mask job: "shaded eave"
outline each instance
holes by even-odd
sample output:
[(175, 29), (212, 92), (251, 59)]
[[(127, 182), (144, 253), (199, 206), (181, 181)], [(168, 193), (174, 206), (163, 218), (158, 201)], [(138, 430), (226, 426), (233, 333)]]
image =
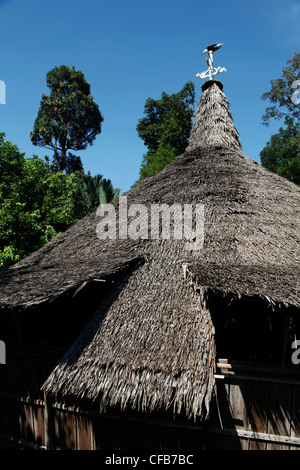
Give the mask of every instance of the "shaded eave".
[[(75, 296), (90, 283), (96, 283), (104, 280), (108, 280), (121, 275), (125, 272), (134, 270), (144, 263), (145, 258), (141, 256), (131, 258), (101, 259), (100, 263), (93, 260), (82, 260), (77, 263), (71, 263), (66, 261), (56, 265), (47, 264), (43, 266), (25, 266), (10, 268), (1, 273), (1, 287), (2, 293), (0, 301), (0, 309), (15, 309), (42, 306), (43, 304), (50, 303), (56, 300), (61, 296), (69, 294)], [(53, 275), (53, 271), (57, 272), (57, 276)], [(83, 265), (85, 270), (80, 270)], [(50, 281), (46, 282), (49, 275)]]
[(300, 267), (296, 266), (287, 268), (279, 266), (233, 266), (225, 266), (209, 263), (202, 265), (190, 263), (184, 265), (185, 275), (188, 281), (206, 297), (213, 297), (216, 292), (219, 295), (243, 299), (241, 298), (257, 301), (265, 301), (272, 308), (291, 307), (300, 308), (300, 301), (299, 297), (300, 289)]

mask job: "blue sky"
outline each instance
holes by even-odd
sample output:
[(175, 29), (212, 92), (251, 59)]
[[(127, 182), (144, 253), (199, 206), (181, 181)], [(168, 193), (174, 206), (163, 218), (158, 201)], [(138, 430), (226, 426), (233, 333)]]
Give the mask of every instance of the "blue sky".
[(272, 134), (276, 132), (282, 123), (275, 121), (268, 129), (261, 124), (261, 117), (268, 103), (261, 100), (261, 94), (270, 89), (270, 80), (281, 76), (282, 69), (293, 53), (300, 50), (300, 1), (283, 0), (217, 0), (210, 2), (199, 0), (50, 0), (0, 0), (0, 79), (6, 83), (6, 105), (0, 105), (0, 130), (30, 158), (35, 153), (42, 158), (51, 152), (32, 145), (29, 137), (39, 106), (42, 93), (48, 94), (46, 75), (52, 68), (63, 64), (81, 70), (91, 85), (91, 92), (104, 117), (102, 132), (91, 147), (79, 153), (85, 169), (94, 175), (99, 173), (112, 180), (113, 185), (128, 190), (138, 177), (142, 157), (146, 150), (136, 131), (137, 122), (143, 115), (145, 101), (148, 97), (159, 99), (162, 92), (177, 93), (187, 81), (194, 81), (198, 100), (201, 93), (201, 80), (194, 76), (206, 69), (205, 57), (201, 53), (208, 44), (222, 41), (225, 45), (215, 54), (215, 66), (226, 67), (227, 72), (219, 76), (223, 83), (245, 155), (259, 162), (259, 154)]

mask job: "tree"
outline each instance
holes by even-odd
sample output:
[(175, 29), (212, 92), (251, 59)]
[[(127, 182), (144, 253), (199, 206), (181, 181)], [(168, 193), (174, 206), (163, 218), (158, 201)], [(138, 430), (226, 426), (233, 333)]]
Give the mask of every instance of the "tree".
[(18, 147), (5, 139), (5, 134), (0, 132), (0, 269), (8, 266), (35, 251), (70, 226), (86, 216), (100, 205), (111, 201), (120, 194), (121, 188), (114, 188), (110, 180), (103, 179), (102, 174), (92, 177), (89, 172), (86, 176), (81, 168), (69, 174), (60, 170), (55, 166), (54, 162), (50, 163), (47, 156), (44, 161), (35, 155), (31, 158), (26, 159), (25, 154), (19, 151)]
[(167, 165), (173, 161), (175, 157), (179, 154), (177, 149), (170, 146), (171, 145), (167, 146), (162, 143), (158, 145), (158, 149), (154, 152), (148, 151), (143, 157), (143, 161), (141, 165), (140, 172), (140, 178), (141, 180), (152, 176), (159, 172)]
[(3, 201), (0, 207), (0, 266), (2, 267), (10, 264), (10, 260), (18, 260), (23, 257), (39, 248), (41, 245), (41, 241), (43, 234), (43, 230), (40, 223), (41, 221), (41, 215), (39, 210), (32, 211), (28, 211), (25, 203), (20, 202), (16, 197), (12, 197)]
[(79, 151), (86, 149), (88, 145), (91, 145), (96, 137), (101, 131), (101, 124), (103, 119), (98, 106), (94, 101), (90, 93), (90, 84), (86, 81), (82, 72), (63, 65), (55, 68), (48, 72), (46, 80), (47, 84), (51, 91), (50, 95), (43, 94), (37, 117), (34, 124), (34, 128), (30, 135), (31, 140), (34, 145), (47, 148), (53, 150), (54, 154), (53, 162), (58, 171), (64, 171), (68, 174), (82, 168), (80, 159), (67, 150)]
[(27, 210), (27, 203), (23, 201), (23, 191), (20, 184), (27, 184), (24, 177), (25, 154), (20, 152), (17, 146), (13, 144), (9, 141), (5, 141), (5, 134), (1, 132), (0, 137), (0, 267), (16, 261), (25, 253), (28, 247), (29, 240), (33, 247), (36, 243), (41, 234), (38, 228), (38, 223), (40, 215), (35, 209)]
[(42, 160), (36, 156), (26, 159), (16, 146), (5, 140), (5, 134), (1, 133), (0, 138), (0, 268), (6, 267), (39, 248), (53, 237), (81, 219), (89, 213), (89, 209), (84, 190), (84, 176), (82, 171), (66, 175), (61, 171), (53, 171), (49, 162)]
[(110, 179), (104, 179), (102, 175), (99, 174), (93, 177), (91, 175), (89, 171), (84, 177), (84, 188), (87, 196), (89, 209), (90, 212), (96, 210), (99, 205), (103, 205), (110, 202), (117, 197), (118, 197), (122, 189), (123, 188), (114, 188)]
[(77, 172), (66, 176), (61, 172), (49, 173), (45, 181), (45, 186), (47, 189), (44, 194), (44, 198), (41, 208), (41, 212), (43, 219), (43, 227), (53, 227), (56, 233), (64, 232), (69, 227), (84, 217), (89, 213), (89, 209), (86, 198), (84, 188), (84, 177), (82, 172)]
[(0, 198), (4, 199), (11, 194), (11, 187), (16, 184), (20, 181), (25, 161), (25, 154), (20, 152), (16, 145), (13, 144), (9, 141), (5, 141), (5, 134), (0, 132)]
[(300, 124), (299, 122), (295, 124), (293, 118), (286, 118), (285, 123), (287, 127), (285, 129), (281, 127), (277, 134), (272, 135), (270, 141), (264, 149), (260, 153), (262, 166), (288, 179), (296, 184), (300, 185)]
[(92, 212), (92, 211), (96, 210), (99, 205), (99, 200), (100, 182), (103, 176), (99, 174), (93, 177), (89, 171), (88, 172), (88, 173), (84, 175), (84, 188), (86, 196), (88, 203), (89, 210)]
[(102, 179), (99, 186), (99, 201), (100, 205), (104, 205), (111, 202), (121, 194), (122, 188), (114, 188), (111, 182), (111, 180), (107, 179)]
[(292, 58), (288, 60), (286, 66), (283, 68), (282, 77), (271, 81), (271, 90), (262, 95), (262, 99), (264, 100), (268, 99), (272, 104), (272, 106), (266, 108), (265, 113), (262, 118), (264, 125), (268, 126), (271, 119), (280, 119), (284, 117), (292, 117), (299, 121), (300, 121), (300, 107), (293, 102), (292, 96), (295, 90), (292, 86), (294, 82), (300, 79), (300, 54), (295, 52)]
[(195, 95), (195, 87), (193, 82), (187, 82), (179, 92), (170, 95), (164, 92), (159, 100), (148, 98), (145, 103), (144, 112), (146, 116), (140, 119), (137, 126), (137, 131), (139, 136), (143, 141), (148, 150), (147, 154), (144, 155), (140, 173), (140, 180), (153, 175), (186, 149), (193, 123)]

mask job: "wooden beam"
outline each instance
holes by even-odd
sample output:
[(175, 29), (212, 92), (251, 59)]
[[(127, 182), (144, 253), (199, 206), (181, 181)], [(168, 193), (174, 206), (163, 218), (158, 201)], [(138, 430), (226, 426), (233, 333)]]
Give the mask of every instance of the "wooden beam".
[(295, 376), (300, 378), (300, 369), (292, 368), (285, 368), (285, 369), (278, 367), (272, 367), (253, 365), (245, 364), (241, 363), (237, 364), (233, 363), (234, 364), (227, 364), (222, 362), (218, 362), (217, 367), (222, 370), (231, 371), (242, 371), (255, 372), (264, 373), (283, 376)]
[(226, 373), (224, 374), (214, 375), (215, 379), (223, 379), (247, 381), (257, 381), (273, 383), (277, 383), (295, 385), (300, 385), (300, 380), (296, 380), (296, 379), (281, 377), (283, 378), (277, 378), (269, 376), (262, 376), (246, 375), (242, 374)]
[(44, 415), (45, 437), (45, 446), (47, 450), (54, 450), (55, 448), (54, 437), (54, 415), (52, 403), (52, 400), (49, 395), (45, 391), (44, 393), (44, 404), (45, 406), (44, 411)]
[(239, 429), (227, 428), (222, 428), (218, 426), (209, 426), (209, 432), (213, 433), (230, 435), (244, 438), (254, 440), (260, 440), (270, 442), (282, 443), (288, 445), (296, 446), (300, 446), (300, 438), (296, 438), (294, 437), (271, 434), (243, 430)]

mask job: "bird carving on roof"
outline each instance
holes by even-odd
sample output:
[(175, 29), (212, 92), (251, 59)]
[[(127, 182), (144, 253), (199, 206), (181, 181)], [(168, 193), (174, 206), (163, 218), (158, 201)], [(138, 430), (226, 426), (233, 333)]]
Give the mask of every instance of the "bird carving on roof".
[(213, 76), (220, 72), (227, 71), (224, 67), (220, 67), (214, 68), (213, 61), (213, 53), (215, 52), (222, 47), (223, 43), (224, 42), (219, 42), (221, 43), (215, 43), (208, 46), (206, 48), (202, 53), (202, 56), (205, 52), (206, 53), (208, 54), (208, 58), (206, 60), (208, 66), (208, 70), (199, 74), (196, 75), (196, 77), (199, 77), (203, 79), (209, 77), (209, 79), (213, 79)]
[(203, 51), (202, 55), (207, 52), (208, 54), (209, 52), (210, 51), (214, 52), (216, 51), (222, 47), (223, 43), (224, 42), (220, 42), (220, 43), (217, 44), (217, 43), (207, 46), (207, 48)]

